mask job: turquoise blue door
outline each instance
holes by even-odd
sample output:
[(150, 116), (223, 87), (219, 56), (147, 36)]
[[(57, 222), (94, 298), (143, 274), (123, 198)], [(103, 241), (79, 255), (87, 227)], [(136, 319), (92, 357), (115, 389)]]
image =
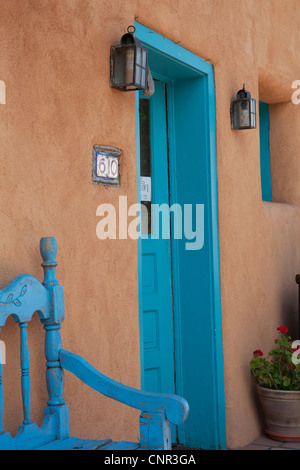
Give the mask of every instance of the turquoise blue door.
[[(148, 51), (148, 61), (151, 72), (155, 78), (155, 94), (149, 99), (137, 94), (137, 180), (139, 191), (138, 199), (146, 207), (156, 204), (169, 204), (169, 217), (164, 217), (165, 233), (170, 229), (170, 213), (171, 217), (171, 238), (150, 239), (149, 234), (156, 235), (155, 217), (143, 217), (143, 238), (138, 240), (138, 260), (142, 387), (146, 390), (174, 392), (188, 400), (190, 408), (189, 416), (185, 423), (177, 427), (177, 442), (187, 447), (209, 449), (226, 449), (221, 308), (220, 295), (216, 154), (214, 75), (212, 66), (187, 50), (140, 24), (136, 23), (136, 34)], [(182, 237), (178, 236), (173, 210), (174, 204), (182, 210)]]
[(151, 208), (155, 205), (169, 205), (168, 150), (165, 84), (159, 81), (155, 81), (155, 93), (150, 99), (141, 94), (139, 100), (140, 138), (140, 166), (141, 202), (147, 211), (142, 218), (142, 237), (141, 242), (142, 264), (141, 288), (142, 304), (140, 315), (143, 353), (142, 376), (142, 388), (148, 391), (170, 393), (175, 393), (174, 364), (173, 323), (171, 262), (171, 253), (170, 238), (162, 238), (162, 229), (168, 233), (170, 221), (168, 216), (159, 224)]

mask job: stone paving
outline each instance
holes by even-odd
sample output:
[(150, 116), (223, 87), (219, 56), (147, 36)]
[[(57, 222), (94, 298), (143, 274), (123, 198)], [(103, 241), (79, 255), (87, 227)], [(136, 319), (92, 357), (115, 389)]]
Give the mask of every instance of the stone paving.
[(287, 442), (282, 442), (276, 441), (271, 439), (266, 436), (261, 436), (257, 438), (252, 442), (246, 446), (242, 448), (234, 449), (237, 450), (300, 450), (300, 441), (299, 443)]
[[(245, 447), (240, 447), (233, 449), (228, 450), (300, 450), (300, 443), (286, 442), (282, 442), (276, 441), (264, 435), (262, 435), (253, 441)], [(189, 450), (193, 450), (198, 451), (198, 449), (187, 448), (181, 445), (174, 445), (172, 450), (178, 451)]]

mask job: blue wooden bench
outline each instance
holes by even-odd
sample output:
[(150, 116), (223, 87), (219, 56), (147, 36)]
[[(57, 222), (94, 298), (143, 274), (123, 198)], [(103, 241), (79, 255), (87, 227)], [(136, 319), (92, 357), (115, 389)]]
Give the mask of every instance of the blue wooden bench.
[[(14, 437), (3, 430), (3, 392), (2, 369), (4, 365), (0, 363), (0, 449), (41, 450), (64, 450), (81, 449), (85, 450), (140, 449), (171, 449), (170, 422), (178, 425), (187, 419), (189, 408), (186, 400), (176, 395), (148, 393), (126, 386), (103, 375), (81, 357), (62, 348), (60, 329), (64, 318), (64, 292), (56, 277), (56, 260), (57, 245), (54, 237), (43, 237), (40, 242), (40, 250), (43, 261), (44, 279), (42, 283), (32, 276), (27, 274), (18, 275), (7, 287), (0, 291), (0, 329), (4, 326), (8, 316), (12, 315), (15, 321), (20, 326), (20, 352), (21, 384), (24, 420)], [(69, 412), (63, 396), (64, 380), (64, 369), (71, 372), (87, 385), (104, 395), (141, 411), (140, 418), (140, 442), (134, 443), (124, 441), (114, 443), (112, 439), (92, 440), (70, 437), (69, 428)], [(46, 383), (49, 397), (44, 412), (44, 418), (40, 427), (30, 419), (30, 390), (29, 353), (27, 333), (27, 325), (36, 311), (45, 330)]]

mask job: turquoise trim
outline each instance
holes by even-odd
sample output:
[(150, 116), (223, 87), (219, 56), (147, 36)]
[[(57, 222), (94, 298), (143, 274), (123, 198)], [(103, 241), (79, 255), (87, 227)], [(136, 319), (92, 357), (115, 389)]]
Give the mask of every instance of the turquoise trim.
[[(172, 129), (176, 129), (176, 135), (171, 132), (169, 136), (171, 204), (176, 201), (184, 203), (205, 203), (205, 241), (203, 250), (188, 253), (193, 256), (192, 271), (184, 277), (187, 256), (178, 240), (172, 240), (173, 252), (173, 281), (175, 312), (175, 325), (177, 393), (185, 397), (190, 402), (191, 410), (190, 415), (186, 423), (178, 428), (181, 444), (207, 449), (226, 449), (225, 403), (221, 312), (218, 220), (216, 142), (215, 101), (213, 66), (185, 49), (146, 27), (136, 23), (136, 35), (148, 49), (150, 67), (156, 76), (168, 84), (168, 118)], [(193, 153), (189, 153), (194, 159), (198, 181), (197, 190), (189, 192), (190, 186), (188, 180), (178, 179), (182, 174), (182, 163), (180, 156), (185, 132), (193, 136), (193, 142), (188, 142)], [(195, 291), (199, 286), (199, 294), (194, 309), (186, 310), (186, 297), (190, 280)], [(185, 396), (185, 391), (190, 395), (192, 386), (190, 378), (188, 388), (183, 381), (189, 370), (194, 370), (194, 378), (195, 387), (194, 396)], [(184, 365), (184, 351), (189, 347), (194, 347), (194, 361)], [(209, 401), (209, 406), (193, 416), (193, 400), (197, 408), (202, 399)], [(188, 331), (182, 332), (187, 313), (192, 315)], [(204, 350), (207, 354), (209, 372), (201, 373), (205, 361)], [(182, 105), (187, 111), (180, 116), (179, 110)], [(139, 133), (137, 128), (137, 153), (139, 153)], [(185, 189), (192, 199), (185, 200)], [(194, 426), (191, 433), (188, 428), (189, 425)], [(137, 154), (137, 163), (139, 169), (139, 154)], [(191, 133), (190, 125), (196, 130)], [(199, 268), (201, 261), (206, 265)], [(181, 141), (177, 138), (179, 133), (182, 137)], [(178, 186), (178, 181), (182, 181), (182, 186)], [(191, 336), (190, 345), (187, 335)], [(139, 268), (139, 283), (141, 273)]]
[(211, 155), (210, 164), (211, 186), (210, 190), (211, 202), (211, 216), (212, 238), (212, 246), (211, 257), (212, 261), (213, 285), (214, 294), (213, 299), (214, 302), (213, 309), (215, 313), (214, 318), (215, 346), (215, 376), (217, 393), (218, 411), (218, 420), (220, 440), (220, 449), (226, 449), (226, 427), (225, 404), (224, 366), (223, 361), (222, 326), (221, 307), (220, 276), (220, 266), (218, 216), (217, 172), (216, 128), (215, 107), (215, 92), (213, 68), (207, 77), (208, 87), (208, 98), (209, 106), (208, 110), (209, 120), (209, 135)]
[(266, 102), (259, 101), (259, 123), (260, 145), (260, 157), (261, 179), (262, 196), (262, 200), (270, 202), (272, 201), (271, 176), (270, 158), (269, 135), (269, 106)]

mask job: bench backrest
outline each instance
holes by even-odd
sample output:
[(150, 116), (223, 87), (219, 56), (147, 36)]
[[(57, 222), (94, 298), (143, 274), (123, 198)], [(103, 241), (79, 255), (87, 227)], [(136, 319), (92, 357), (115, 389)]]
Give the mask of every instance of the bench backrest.
[[(43, 237), (40, 242), (40, 250), (43, 261), (44, 279), (42, 283), (32, 276), (27, 274), (22, 274), (18, 276), (0, 292), (0, 330), (5, 324), (8, 316), (12, 315), (15, 321), (20, 326), (20, 351), (21, 383), (24, 419), (23, 424), (31, 423), (30, 414), (30, 388), (29, 355), (27, 332), (27, 324), (32, 318), (33, 314), (37, 312), (46, 332), (45, 337), (46, 378), (49, 397), (48, 406), (62, 405), (64, 401), (63, 396), (63, 371), (60, 366), (59, 359), (59, 350), (62, 349), (60, 330), (61, 324), (64, 319), (64, 295), (63, 290), (56, 278), (56, 261), (57, 245), (54, 237)], [(0, 436), (3, 432), (3, 398), (2, 361), (0, 361)]]

